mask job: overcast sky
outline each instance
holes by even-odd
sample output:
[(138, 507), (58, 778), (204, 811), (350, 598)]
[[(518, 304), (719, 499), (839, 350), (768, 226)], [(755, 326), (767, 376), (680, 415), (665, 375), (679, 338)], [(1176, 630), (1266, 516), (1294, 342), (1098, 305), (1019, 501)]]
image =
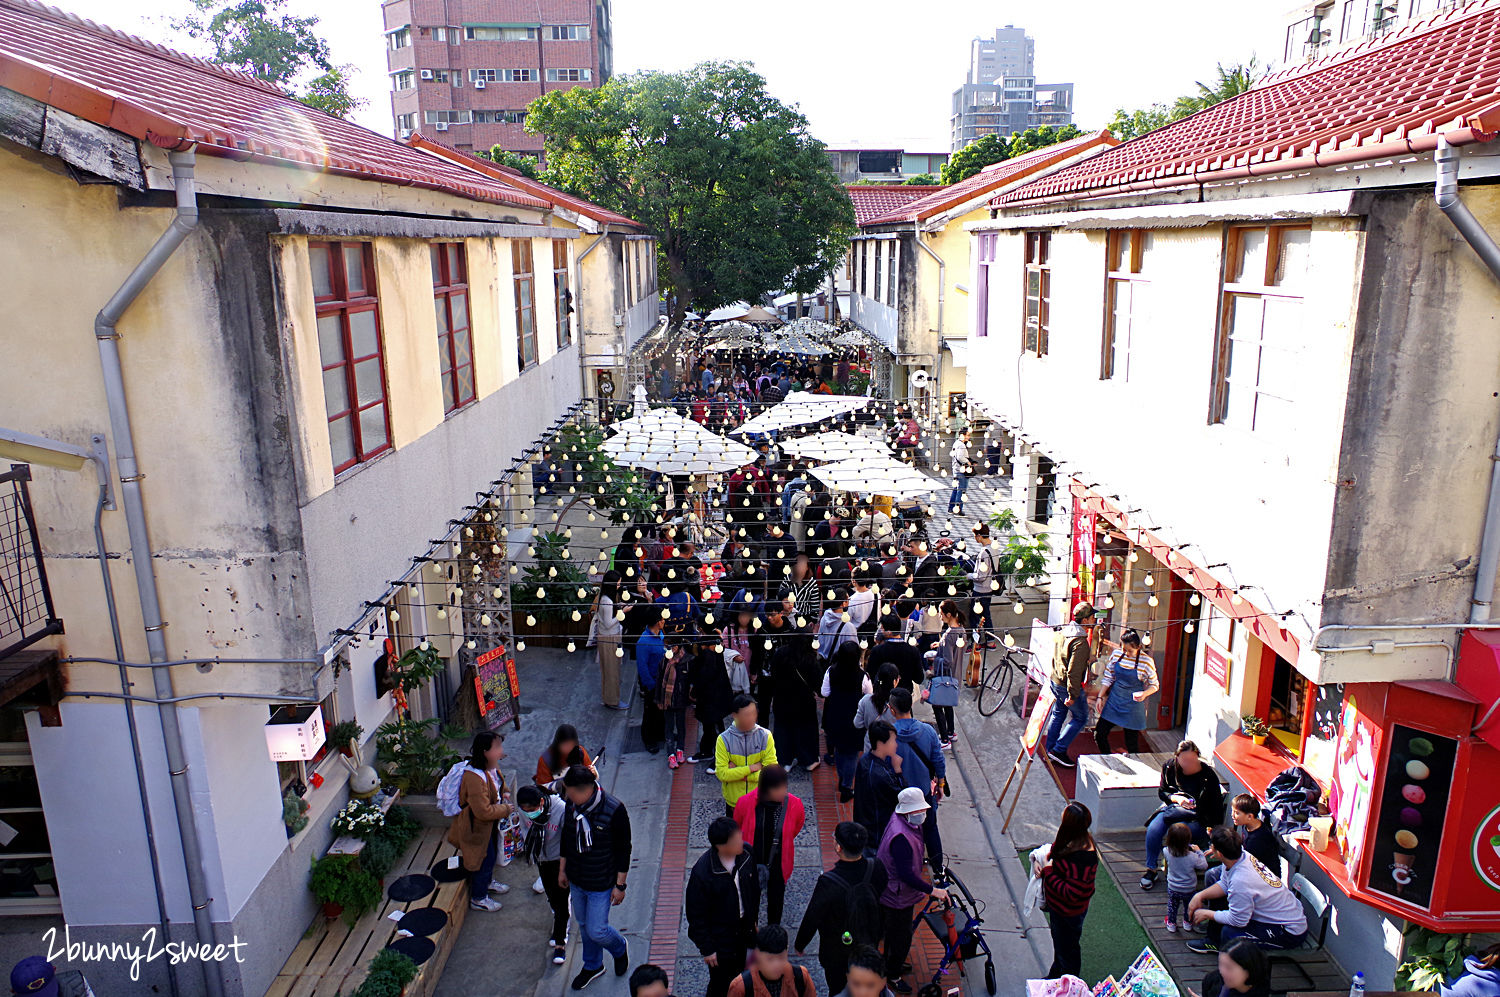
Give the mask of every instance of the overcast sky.
[[(707, 58), (752, 60), (778, 98), (801, 106), (816, 136), (832, 146), (903, 147), (912, 151), (947, 151), (951, 94), (963, 80), (970, 40), (1008, 22), (1024, 28), (1035, 39), (1038, 82), (1075, 82), (1077, 123), (1084, 127), (1107, 125), (1115, 108), (1170, 100), (1212, 75), (1216, 60), (1239, 61), (1256, 52), (1264, 63), (1280, 56), (1281, 16), (1290, 0), (1216, 4), (1161, 0), (1130, 4), (1109, 0), (1061, 0), (1033, 5), (977, 0), (728, 0), (613, 0), (616, 70), (680, 69)], [(288, 10), (318, 15), (336, 61), (356, 65), (355, 90), (369, 101), (356, 120), (386, 134), (392, 127), (379, 0), (290, 0)], [(123, 7), (117, 0), (48, 0), (69, 11), (182, 49), (192, 44), (169, 29), (166, 19), (189, 8), (188, 0), (139, 0)]]

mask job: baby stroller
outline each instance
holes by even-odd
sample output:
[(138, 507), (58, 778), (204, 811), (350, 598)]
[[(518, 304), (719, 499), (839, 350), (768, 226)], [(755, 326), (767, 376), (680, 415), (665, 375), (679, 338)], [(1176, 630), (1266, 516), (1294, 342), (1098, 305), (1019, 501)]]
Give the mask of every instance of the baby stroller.
[(992, 996), (998, 992), (993, 956), (982, 930), (984, 903), (976, 899), (959, 877), (945, 865), (934, 885), (947, 887), (950, 899), (945, 903), (930, 899), (921, 909), (914, 927), (915, 932), (925, 923), (943, 946), (944, 954), (929, 983), (918, 989), (916, 997), (942, 997), (944, 992), (941, 980), (955, 963), (961, 975), (968, 977), (964, 961), (978, 958), (981, 951), (985, 959), (984, 979), (987, 992)]

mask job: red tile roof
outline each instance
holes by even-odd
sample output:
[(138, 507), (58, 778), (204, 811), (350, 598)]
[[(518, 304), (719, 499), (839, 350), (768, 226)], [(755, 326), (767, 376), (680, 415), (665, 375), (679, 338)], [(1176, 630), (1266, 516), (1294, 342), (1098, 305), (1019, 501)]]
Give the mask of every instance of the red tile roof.
[(0, 86), (135, 138), (170, 150), (196, 144), (199, 151), (442, 191), (477, 200), (546, 209), (549, 202), (509, 184), (425, 154), (372, 131), (303, 105), (272, 85), (29, 0), (0, 0)]
[(1296, 171), (1381, 159), (1434, 149), (1440, 134), (1456, 145), (1491, 139), (1500, 127), (1500, 3), (1482, 0), (1424, 20), (1353, 50), (1271, 76), (1250, 91), (1005, 194), (996, 200), (1003, 205), (1104, 195)]
[(872, 219), (889, 213), (903, 205), (932, 193), (946, 188), (939, 186), (915, 185), (881, 185), (860, 184), (845, 186), (855, 210), (857, 224), (862, 225)]
[(474, 170), (547, 200), (553, 204), (576, 212), (601, 223), (619, 226), (628, 226), (644, 232), (645, 227), (639, 222), (583, 199), (575, 197), (541, 182), (527, 177), (515, 169), (463, 152), (414, 132), (407, 140), (407, 144), (439, 158)]
[(1107, 130), (1101, 130), (990, 165), (960, 183), (938, 189), (927, 196), (898, 207), (885, 214), (869, 219), (861, 224), (874, 225), (916, 221), (932, 217), (986, 194), (1016, 184), (1078, 156), (1109, 148), (1120, 141)]

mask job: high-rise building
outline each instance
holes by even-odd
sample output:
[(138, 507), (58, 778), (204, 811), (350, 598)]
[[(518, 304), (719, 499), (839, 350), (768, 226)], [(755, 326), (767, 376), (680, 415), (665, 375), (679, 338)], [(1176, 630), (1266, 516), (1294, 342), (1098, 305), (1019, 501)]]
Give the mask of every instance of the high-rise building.
[(510, 151), (541, 155), (543, 136), (525, 132), (527, 103), (548, 91), (601, 85), (612, 73), (611, 0), (387, 0), (382, 4), (396, 138), (419, 131), (463, 151), (479, 153), (497, 144)]
[(1421, 18), (1437, 14), (1456, 6), (1460, 0), (1308, 0), (1285, 14), (1283, 19), (1287, 26), (1284, 39), (1283, 62), (1289, 66), (1310, 61), (1374, 38)]
[(954, 92), (951, 117), (952, 150), (956, 151), (983, 135), (996, 134), (1007, 137), (1035, 126), (1072, 124), (1073, 102), (1073, 83), (1038, 84), (1034, 72), (1035, 41), (1021, 28), (1007, 25), (996, 30), (993, 37), (972, 39), (965, 83)]

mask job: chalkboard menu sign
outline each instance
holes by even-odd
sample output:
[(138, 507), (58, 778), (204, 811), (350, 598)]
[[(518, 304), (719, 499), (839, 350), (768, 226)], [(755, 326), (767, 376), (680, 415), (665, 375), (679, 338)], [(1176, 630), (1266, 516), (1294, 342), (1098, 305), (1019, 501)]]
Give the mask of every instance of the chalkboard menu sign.
[(479, 713), (486, 729), (495, 730), (510, 722), (518, 731), (520, 726), (519, 685), (514, 658), (503, 644), (476, 657), (474, 683)]
[(1372, 842), (1369, 888), (1425, 909), (1429, 909), (1454, 770), (1457, 745), (1456, 740), (1401, 725), (1390, 726), (1389, 752), (1379, 814)]

